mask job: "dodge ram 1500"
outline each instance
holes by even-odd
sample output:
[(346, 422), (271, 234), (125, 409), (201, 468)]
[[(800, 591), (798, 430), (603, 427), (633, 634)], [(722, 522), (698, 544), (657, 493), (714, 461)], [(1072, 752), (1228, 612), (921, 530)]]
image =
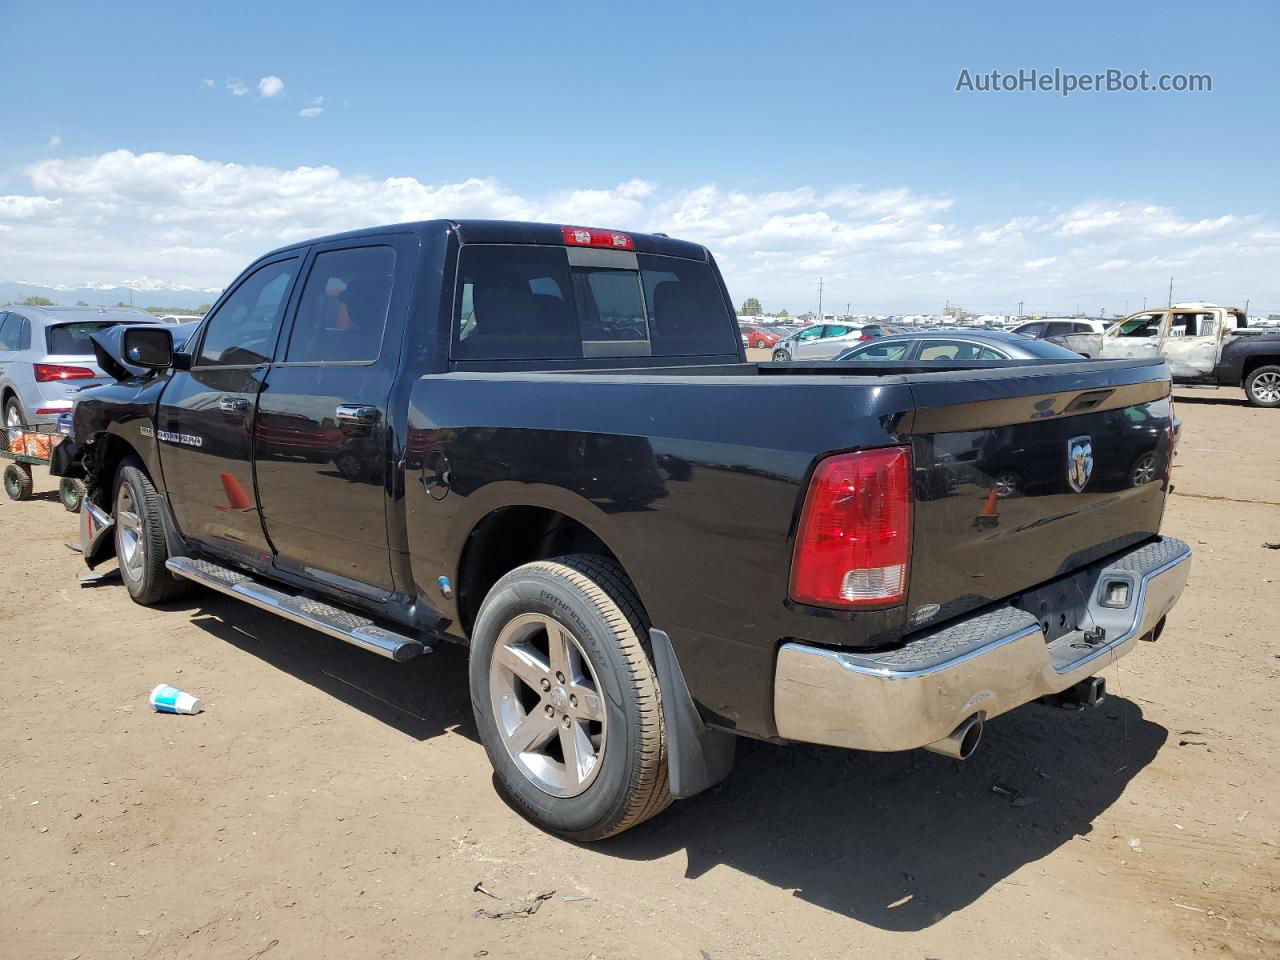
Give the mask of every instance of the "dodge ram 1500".
[[(618, 833), (728, 775), (737, 735), (887, 752), (924, 747), (963, 759), (994, 717), (1040, 698), (1099, 699), (1101, 670), (1161, 630), (1189, 575), (1189, 547), (1160, 533), (1175, 438), (1169, 369), (1159, 357), (1113, 360), (747, 363), (727, 288), (706, 248), (666, 237), (567, 226), (479, 221), (433, 221), (371, 229), (290, 245), (254, 261), (179, 346), (165, 327), (112, 328), (96, 339), (117, 381), (79, 395), (71, 440), (58, 447), (57, 473), (87, 480), (82, 547), (90, 568), (114, 555), (132, 598), (154, 605), (197, 583), (400, 662), (448, 641), (469, 645), (470, 693), (479, 733), (502, 787), (531, 821), (585, 841)], [(1027, 480), (1015, 495), (997, 496), (995, 481), (1013, 451)]]

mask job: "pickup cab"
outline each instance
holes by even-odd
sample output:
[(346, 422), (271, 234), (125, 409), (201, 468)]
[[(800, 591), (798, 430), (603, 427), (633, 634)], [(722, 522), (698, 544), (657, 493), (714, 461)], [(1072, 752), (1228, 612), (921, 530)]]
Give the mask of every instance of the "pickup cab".
[[(730, 297), (709, 251), (673, 238), (558, 225), (440, 220), (371, 229), (289, 245), (252, 263), (179, 347), (166, 326), (109, 330), (97, 340), (118, 381), (82, 394), (53, 470), (87, 481), (80, 538), (90, 568), (114, 556), (131, 597), (155, 605), (197, 584), (400, 662), (450, 642), (467, 646), (474, 720), (501, 787), (536, 825), (581, 841), (614, 835), (727, 776), (738, 736), (889, 752), (923, 747), (959, 759), (969, 755), (993, 717), (1045, 697), (1094, 704), (1104, 692), (1099, 671), (1161, 632), (1189, 574), (1189, 547), (1160, 533), (1175, 435), (1168, 366), (1156, 355), (1125, 360), (746, 363)], [(1013, 452), (1028, 482), (1001, 497), (995, 485)]]
[(1117, 358), (1164, 357), (1175, 382), (1211, 386), (1241, 386), (1251, 404), (1263, 407), (1280, 407), (1280, 333), (1247, 327), (1246, 314), (1241, 309), (1204, 303), (1179, 303), (1168, 307), (1134, 313), (1101, 333), (1074, 333), (1049, 339), (1087, 357)]

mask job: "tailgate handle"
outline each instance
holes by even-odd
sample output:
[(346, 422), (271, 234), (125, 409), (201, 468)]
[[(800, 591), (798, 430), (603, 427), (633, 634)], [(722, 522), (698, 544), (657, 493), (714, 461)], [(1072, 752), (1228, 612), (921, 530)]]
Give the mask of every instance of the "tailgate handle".
[(1064, 413), (1088, 411), (1096, 408), (1115, 392), (1111, 388), (1101, 390), (1089, 391), (1079, 395), (1064, 409)]

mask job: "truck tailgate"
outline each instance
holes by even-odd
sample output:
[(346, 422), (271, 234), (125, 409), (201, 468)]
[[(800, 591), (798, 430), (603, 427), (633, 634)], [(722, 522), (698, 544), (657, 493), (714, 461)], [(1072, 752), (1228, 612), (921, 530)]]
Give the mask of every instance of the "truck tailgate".
[(1094, 362), (1084, 371), (1055, 372), (1029, 366), (1021, 375), (1009, 370), (942, 373), (910, 378), (917, 409), (912, 430), (916, 502), (908, 616), (915, 622), (943, 619), (1045, 583), (1158, 533), (1168, 485), (1172, 419), (1168, 380), (1153, 377), (1153, 363), (1146, 361)]

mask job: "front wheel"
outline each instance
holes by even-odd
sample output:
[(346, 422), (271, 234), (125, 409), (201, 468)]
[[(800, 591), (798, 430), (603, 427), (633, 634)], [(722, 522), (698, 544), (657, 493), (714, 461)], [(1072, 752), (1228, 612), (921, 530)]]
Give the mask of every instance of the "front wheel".
[(786, 362), (792, 360), (789, 352), (783, 349), (776, 349), (772, 355), (772, 360), (776, 362)]
[(176, 577), (164, 566), (168, 555), (161, 516), (160, 497), (138, 459), (131, 457), (123, 462), (116, 475), (114, 505), (115, 537), (116, 553), (122, 578), (132, 600), (143, 605), (151, 605), (173, 599), (188, 591), (191, 582)]
[(614, 561), (594, 555), (573, 555), (521, 565), (498, 581), (484, 600), (472, 632), (469, 677), (476, 726), (502, 789), (525, 816), (541, 827), (572, 839), (590, 842), (617, 834), (660, 812), (670, 803), (665, 734), (657, 678), (641, 640), (646, 634), (646, 618), (627, 576)]
[(1255, 368), (1245, 380), (1244, 387), (1248, 400), (1255, 406), (1272, 408), (1280, 406), (1280, 365), (1266, 365)]

